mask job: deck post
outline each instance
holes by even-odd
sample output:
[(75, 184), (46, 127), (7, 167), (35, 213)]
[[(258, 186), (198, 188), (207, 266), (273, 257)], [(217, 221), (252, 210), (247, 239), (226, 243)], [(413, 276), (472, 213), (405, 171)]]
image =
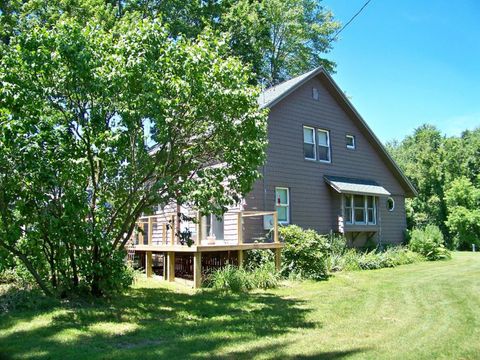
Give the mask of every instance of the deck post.
[(194, 288), (197, 289), (201, 287), (202, 281), (202, 275), (201, 271), (202, 265), (202, 256), (201, 252), (195, 252), (194, 255), (194, 275)]
[(244, 250), (238, 250), (238, 267), (241, 268), (243, 267), (244, 259)]
[(168, 252), (168, 281), (171, 282), (175, 281), (175, 252), (171, 251), (172, 252)]
[(279, 243), (278, 232), (278, 213), (276, 210), (273, 214), (274, 230), (274, 241), (275, 243)]
[(150, 251), (146, 251), (145, 256), (145, 271), (147, 278), (148, 278), (152, 277), (152, 272), (153, 274), (152, 267), (153, 260), (152, 256), (152, 252)]
[(166, 223), (163, 223), (162, 226), (162, 244), (167, 244), (167, 232)]
[(168, 271), (167, 269), (168, 265), (167, 254), (165, 251), (163, 254), (163, 280), (165, 280), (165, 282), (168, 278)]
[(202, 219), (200, 211), (197, 211), (196, 222), (197, 220), (196, 229), (196, 245), (201, 245), (202, 235), (203, 237), (202, 230)]
[(148, 245), (152, 245), (153, 229), (153, 217), (149, 217), (148, 220)]
[(274, 250), (275, 254), (275, 268), (276, 272), (279, 272), (281, 269), (281, 248), (277, 248)]
[(171, 233), (171, 246), (174, 246), (175, 240), (175, 229), (176, 225), (175, 220), (175, 215), (172, 215), (171, 218), (171, 223), (170, 227)]
[(238, 244), (243, 244), (243, 234), (242, 217), (242, 213), (240, 210), (237, 215), (237, 230)]
[(144, 224), (143, 222), (139, 222), (138, 225), (141, 229), (142, 230), (138, 232), (138, 241), (139, 245), (144, 245)]

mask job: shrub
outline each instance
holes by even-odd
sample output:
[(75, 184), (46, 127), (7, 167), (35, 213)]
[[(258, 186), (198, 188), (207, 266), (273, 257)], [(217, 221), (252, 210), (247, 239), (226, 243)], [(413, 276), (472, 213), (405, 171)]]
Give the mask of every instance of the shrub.
[(340, 234), (332, 233), (327, 236), (327, 241), (329, 248), (329, 253), (332, 255), (343, 255), (348, 248), (347, 245), (347, 241), (344, 235)]
[(268, 263), (249, 271), (232, 265), (228, 265), (211, 273), (206, 279), (203, 286), (219, 290), (238, 292), (244, 292), (255, 288), (266, 289), (277, 287), (279, 282), (279, 275), (275, 273), (274, 263)]
[(318, 280), (324, 279), (328, 277), (328, 258), (330, 247), (328, 241), (328, 236), (322, 236), (313, 230), (304, 230), (295, 225), (279, 228), (280, 236), (284, 239), (285, 245), (282, 252), (282, 263), (283, 261), (282, 274), (288, 278), (293, 274), (297, 275), (303, 278)]
[(413, 229), (410, 234), (410, 239), (409, 248), (413, 251), (418, 253), (422, 255), (429, 260), (433, 260), (446, 259), (450, 258), (450, 252), (445, 248), (443, 235), (441, 231), (437, 226), (433, 225), (428, 225), (423, 229)]
[(391, 247), (383, 251), (358, 252), (357, 250), (351, 249), (346, 252), (339, 261), (338, 267), (343, 270), (353, 271), (356, 270), (368, 270), (392, 267), (423, 261), (424, 257), (404, 247), (397, 246), (399, 247)]
[(275, 266), (273, 262), (269, 262), (255, 269), (249, 273), (247, 271), (251, 278), (251, 283), (254, 288), (265, 289), (275, 288), (278, 287), (280, 275), (275, 271)]
[(268, 264), (274, 264), (274, 254), (272, 250), (268, 249), (253, 249), (245, 252), (244, 267), (248, 270), (253, 270), (264, 266)]
[(228, 264), (226, 266), (220, 269), (213, 271), (206, 279), (204, 283), (204, 287), (209, 287), (218, 290), (229, 290), (235, 292), (243, 292), (252, 288), (252, 285), (246, 271), (242, 268), (241, 268)]

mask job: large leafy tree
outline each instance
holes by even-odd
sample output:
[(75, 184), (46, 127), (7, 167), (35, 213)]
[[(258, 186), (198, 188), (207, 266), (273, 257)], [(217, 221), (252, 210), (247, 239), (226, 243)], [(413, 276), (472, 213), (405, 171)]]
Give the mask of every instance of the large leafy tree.
[(329, 52), (340, 24), (334, 20), (332, 13), (323, 7), (320, 0), (225, 0), (209, 1), (189, 0), (185, 1), (173, 0), (129, 0), (124, 7), (137, 9), (147, 17), (161, 16), (168, 25), (171, 37), (181, 36), (192, 37), (197, 36), (206, 26), (229, 34), (229, 47), (233, 55), (240, 57), (245, 62), (251, 64), (257, 80), (267, 86), (274, 84), (322, 65), (329, 71), (334, 71), (335, 64), (324, 57)]
[[(135, 220), (154, 206), (177, 200), (218, 214), (249, 190), (258, 176), (257, 167), (263, 162), (266, 139), (266, 114), (257, 110), (257, 88), (251, 86), (250, 70), (230, 54), (227, 42), (205, 30), (194, 39), (172, 38), (158, 19), (144, 19), (136, 11), (128, 11), (118, 18), (118, 9), (99, 0), (77, 1), (32, 1), (25, 4), (17, 14), (8, 42), (1, 43), (0, 88), (0, 247), (28, 269), (45, 293), (54, 294), (84, 287), (96, 295), (120, 289), (128, 283), (123, 262), (125, 245), (135, 228)], [(150, 142), (156, 144), (153, 150), (149, 147)], [(221, 162), (223, 166), (207, 166)]]
[(430, 125), (423, 125), (415, 130), (413, 135), (408, 136), (400, 143), (391, 143), (386, 146), (394, 158), (418, 191), (418, 196), (407, 201), (407, 219), (410, 227), (419, 226), (423, 226), (427, 224), (435, 224), (445, 231), (446, 210), (444, 198), (444, 188), (445, 178), (443, 168), (443, 148), (444, 138), (438, 129)]
[(419, 195), (415, 198), (407, 200), (407, 218), (409, 227), (421, 227), (427, 224), (434, 224), (440, 227), (447, 240), (448, 245), (453, 248), (457, 247), (468, 248), (470, 244), (478, 241), (478, 193), (477, 189), (480, 185), (480, 129), (464, 132), (459, 136), (444, 137), (438, 129), (430, 125), (423, 125), (414, 131), (413, 135), (407, 137), (400, 142), (393, 142), (387, 145), (392, 155), (418, 190)]

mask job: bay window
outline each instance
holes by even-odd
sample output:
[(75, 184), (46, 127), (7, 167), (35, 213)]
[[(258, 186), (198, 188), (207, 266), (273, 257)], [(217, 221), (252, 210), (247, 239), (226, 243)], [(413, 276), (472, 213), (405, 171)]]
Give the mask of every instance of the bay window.
[(346, 224), (365, 225), (376, 225), (376, 202), (374, 196), (362, 195), (356, 195), (344, 194), (344, 215)]

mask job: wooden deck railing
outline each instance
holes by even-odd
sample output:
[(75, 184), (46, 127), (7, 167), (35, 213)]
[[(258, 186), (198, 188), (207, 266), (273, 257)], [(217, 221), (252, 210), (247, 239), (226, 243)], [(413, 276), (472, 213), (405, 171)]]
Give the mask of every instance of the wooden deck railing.
[[(141, 217), (137, 222), (137, 229), (132, 236), (130, 243), (132, 245), (187, 245), (181, 244), (178, 234), (178, 230), (180, 227), (179, 221), (176, 215), (171, 215), (167, 216), (161, 214)], [(244, 244), (244, 218), (256, 218), (263, 223), (263, 216), (270, 215), (273, 219), (272, 237), (274, 243), (279, 243), (278, 228), (278, 216), (276, 211), (239, 211), (237, 214), (237, 219), (236, 244)], [(194, 244), (199, 245), (207, 245), (202, 243), (204, 232), (200, 216), (197, 214), (195, 222), (195, 229)]]

